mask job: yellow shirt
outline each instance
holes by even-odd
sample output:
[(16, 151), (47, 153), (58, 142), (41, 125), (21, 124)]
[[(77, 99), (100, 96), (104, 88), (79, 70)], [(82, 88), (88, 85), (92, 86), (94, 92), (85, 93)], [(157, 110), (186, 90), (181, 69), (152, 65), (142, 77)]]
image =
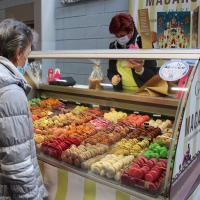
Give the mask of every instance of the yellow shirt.
[(132, 73), (132, 69), (128, 67), (128, 61), (126, 60), (118, 60), (117, 63), (117, 69), (119, 74), (121, 75), (122, 79), (122, 85), (123, 89), (128, 90), (137, 91), (138, 89), (138, 87), (135, 81)]

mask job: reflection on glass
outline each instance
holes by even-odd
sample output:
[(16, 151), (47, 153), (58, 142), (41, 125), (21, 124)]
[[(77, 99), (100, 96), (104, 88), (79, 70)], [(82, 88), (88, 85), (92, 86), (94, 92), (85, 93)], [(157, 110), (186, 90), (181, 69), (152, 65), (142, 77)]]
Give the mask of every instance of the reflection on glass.
[[(142, 74), (136, 74), (133, 70), (129, 70), (129, 65), (125, 65), (129, 62), (126, 60), (118, 60), (117, 63), (120, 61), (124, 68), (128, 68), (123, 71), (116, 71), (121, 79), (119, 85), (114, 84), (111, 78), (112, 85), (113, 85), (113, 89), (118, 91), (132, 93), (144, 96), (166, 96), (174, 98), (181, 98), (182, 94), (188, 90), (188, 88), (185, 88), (187, 82), (193, 68), (196, 64), (196, 60), (160, 60), (156, 63), (159, 63), (159, 67), (157, 66), (155, 70), (154, 69), (155, 74), (151, 72), (152, 67), (148, 65)], [(135, 89), (131, 88), (134, 84), (138, 87)], [(112, 73), (109, 70), (108, 68), (108, 73)], [(112, 60), (109, 62), (113, 62)], [(117, 66), (117, 70), (119, 69)], [(125, 70), (127, 70), (126, 72), (125, 74)]]
[(29, 67), (27, 71), (28, 75), (31, 77), (34, 82), (38, 84), (39, 83), (41, 83), (42, 73), (42, 65), (40, 61), (34, 61), (29, 63)]
[[(72, 87), (88, 89), (91, 84), (91, 82), (89, 86), (89, 82), (91, 75), (95, 79), (99, 78), (100, 82), (99, 87), (95, 87), (94, 91), (103, 90), (115, 91), (121, 93), (126, 93), (139, 95), (149, 97), (147, 96), (160, 97), (167, 97), (179, 99), (182, 97), (183, 93), (188, 91), (186, 84), (194, 66), (196, 66), (197, 60), (179, 60), (159, 59), (152, 61), (158, 65), (152, 67), (151, 60), (147, 60), (143, 61), (138, 59), (124, 59), (112, 60), (101, 59), (96, 63), (97, 60), (80, 59), (59, 59), (53, 60), (49, 59), (48, 62), (44, 61), (36, 60), (30, 63), (30, 67), (29, 71), (39, 84), (42, 79), (45, 84), (48, 82), (46, 78), (48, 74), (48, 68), (52, 68), (54, 71), (56, 68), (60, 69), (61, 75), (61, 79), (65, 77), (72, 77), (77, 83)], [(134, 69), (131, 67), (137, 64), (137, 61), (140, 65), (142, 61), (143, 64), (147, 63), (144, 70), (141, 74), (136, 73)], [(115, 74), (119, 76), (120, 80), (117, 84), (113, 84), (113, 81), (111, 77), (115, 76)], [(184, 65), (182, 66), (178, 64), (178, 62), (187, 64), (188, 68), (184, 69)], [(115, 68), (110, 69), (109, 63), (114, 62)], [(164, 70), (160, 70), (164, 67), (165, 66)], [(117, 82), (119, 80), (113, 80)], [(130, 62), (131, 68), (129, 65)], [(172, 74), (169, 76), (167, 75)]]

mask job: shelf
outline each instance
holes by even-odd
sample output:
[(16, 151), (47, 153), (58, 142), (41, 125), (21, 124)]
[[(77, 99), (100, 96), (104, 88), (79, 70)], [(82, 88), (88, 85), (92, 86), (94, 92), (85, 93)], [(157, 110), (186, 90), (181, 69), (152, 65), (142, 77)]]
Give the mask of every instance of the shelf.
[(194, 59), (198, 60), (200, 57), (200, 49), (141, 49), (131, 50), (127, 49), (119, 50), (120, 49), (115, 50), (105, 49), (98, 50), (94, 49), (96, 50), (67, 50), (63, 51), (59, 50), (51, 51), (32, 51), (30, 55), (29, 54), (29, 58), (51, 59), (63, 59), (67, 58), (82, 59), (80, 58), (89, 59), (95, 59), (93, 58), (106, 59), (134, 58), (153, 59)]
[(177, 108), (179, 101), (176, 99), (164, 97), (153, 97), (141, 96), (132, 94), (125, 92), (116, 92), (112, 90), (98, 90), (98, 92), (95, 90), (82, 88), (55, 86), (45, 84), (41, 84), (39, 87), (39, 94), (48, 97), (55, 97), (66, 100), (73, 101), (81, 103), (91, 103), (101, 105), (103, 106), (116, 107), (133, 111), (144, 112), (148, 112), (153, 114), (157, 114), (171, 116), (175, 116)]
[(134, 188), (130, 188), (123, 186), (118, 183), (114, 181), (108, 180), (110, 179), (100, 178), (99, 176), (95, 176), (95, 175), (91, 173), (78, 168), (76, 168), (62, 161), (59, 161), (55, 159), (40, 152), (40, 154), (38, 151), (37, 155), (38, 159), (53, 166), (57, 167), (79, 175), (83, 177), (87, 178), (99, 183), (123, 192), (125, 192), (133, 196), (139, 200), (162, 200), (165, 198), (161, 196), (149, 196), (146, 191), (137, 190)]

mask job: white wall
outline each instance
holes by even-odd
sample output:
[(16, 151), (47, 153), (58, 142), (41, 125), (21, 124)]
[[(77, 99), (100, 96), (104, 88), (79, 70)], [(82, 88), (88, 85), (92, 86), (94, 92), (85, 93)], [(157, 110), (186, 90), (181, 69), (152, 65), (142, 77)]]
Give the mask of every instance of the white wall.
[[(55, 50), (56, 48), (56, 42), (55, 37), (56, 39), (55, 18), (56, 20), (55, 12), (56, 0), (42, 0), (40, 1), (41, 5), (41, 46), (41, 50), (44, 51), (51, 50)], [(50, 67), (54, 67), (55, 65), (55, 60), (44, 60), (42, 61), (43, 67), (43, 72), (42, 70), (43, 77), (43, 81), (47, 81), (48, 72), (48, 68)]]
[(44, 50), (55, 50), (55, 31), (56, 33), (55, 26), (55, 18), (56, 18), (55, 14), (55, 10), (56, 0), (41, 0), (41, 11), (42, 9), (41, 16), (41, 49)]

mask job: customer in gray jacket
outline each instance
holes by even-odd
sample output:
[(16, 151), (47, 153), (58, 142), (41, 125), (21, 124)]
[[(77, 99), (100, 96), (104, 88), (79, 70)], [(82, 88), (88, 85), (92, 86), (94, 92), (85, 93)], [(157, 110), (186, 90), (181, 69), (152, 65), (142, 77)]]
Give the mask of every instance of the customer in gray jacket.
[(37, 160), (34, 140), (33, 137), (33, 133), (31, 115), (29, 111), (27, 98), (26, 96), (31, 89), (22, 75), (19, 71), (23, 71), (24, 67), (27, 62), (27, 58), (30, 52), (33, 41), (33, 34), (30, 28), (27, 27), (24, 23), (10, 19), (6, 19), (0, 23), (0, 200), (12, 199), (13, 200), (24, 200), (28, 199), (33, 200), (42, 200), (46, 195), (46, 191), (43, 184)]

